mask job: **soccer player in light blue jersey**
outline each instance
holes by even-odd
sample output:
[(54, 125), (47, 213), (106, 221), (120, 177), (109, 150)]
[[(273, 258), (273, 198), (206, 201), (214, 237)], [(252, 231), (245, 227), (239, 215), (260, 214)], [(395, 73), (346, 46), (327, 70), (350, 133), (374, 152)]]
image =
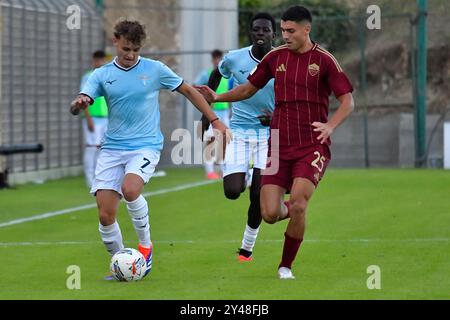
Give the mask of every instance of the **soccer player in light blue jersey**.
[[(100, 151), (101, 142), (106, 131), (108, 122), (108, 111), (106, 102), (104, 96), (99, 96), (90, 107), (84, 110), (84, 115), (82, 122), (83, 133), (85, 145), (83, 158), (83, 162), (86, 182), (89, 188), (91, 188), (94, 176), (96, 164)], [(98, 50), (93, 53), (92, 58), (92, 63), (93, 69), (85, 73), (81, 79), (80, 90), (83, 88), (89, 77), (92, 72), (106, 63), (106, 53), (102, 50)]]
[[(211, 58), (212, 68), (203, 71), (198, 75), (194, 81), (194, 85), (207, 85), (211, 74), (218, 66), (223, 57), (223, 52), (218, 49), (214, 49), (211, 53)], [(212, 109), (223, 123), (227, 126), (229, 126), (231, 111), (229, 103), (218, 103), (212, 105)], [(205, 154), (204, 165), (207, 179), (214, 180), (222, 178), (215, 170), (214, 164), (220, 159), (216, 159), (211, 154), (207, 153)], [(230, 89), (231, 84), (229, 80), (221, 77), (217, 88), (215, 89), (218, 94), (226, 92)], [(204, 148), (211, 148), (211, 146), (214, 142), (214, 134), (211, 125), (202, 138), (206, 142)], [(221, 164), (221, 171), (223, 171), (223, 167)]]
[(151, 270), (153, 247), (150, 236), (149, 211), (147, 202), (141, 194), (144, 186), (150, 179), (160, 158), (160, 152), (163, 146), (163, 136), (160, 129), (160, 114), (158, 98), (160, 90), (167, 89), (181, 93), (193, 103), (211, 122), (214, 128), (224, 136), (228, 141), (231, 137), (226, 130), (227, 128), (218, 118), (201, 95), (170, 69), (161, 62), (138, 56), (146, 36), (145, 29), (139, 22), (124, 20), (117, 23), (114, 29), (113, 43), (118, 54), (112, 62), (94, 71), (79, 94), (71, 105), (71, 114), (77, 114), (91, 104), (97, 96), (104, 96), (107, 102), (109, 111), (109, 125), (102, 144), (91, 192), (96, 197), (99, 210), (99, 231), (104, 244), (111, 255), (124, 248), (121, 232), (116, 219), (117, 209), (122, 196), (125, 201), (139, 240), (138, 250), (143, 254), (147, 261), (147, 274)]
[[(251, 162), (253, 162), (253, 173), (251, 178), (250, 195), (250, 205), (248, 211), (247, 222), (238, 256), (239, 261), (251, 261), (253, 250), (262, 220), (260, 206), (260, 188), (261, 170), (265, 169), (266, 165), (268, 146), (270, 115), (274, 109), (274, 92), (273, 79), (267, 85), (252, 97), (246, 100), (239, 101), (232, 104), (232, 118), (230, 124), (234, 139), (227, 147), (225, 155), (223, 184), (225, 196), (229, 199), (237, 199), (247, 186), (246, 177)], [(260, 61), (272, 48), (272, 42), (275, 36), (276, 25), (273, 17), (267, 13), (258, 13), (251, 18), (249, 28), (251, 46), (229, 52), (219, 64), (218, 68), (211, 75), (208, 86), (215, 90), (221, 77), (231, 79), (235, 87), (246, 82), (249, 75), (256, 67)], [(204, 129), (208, 121), (205, 121)]]

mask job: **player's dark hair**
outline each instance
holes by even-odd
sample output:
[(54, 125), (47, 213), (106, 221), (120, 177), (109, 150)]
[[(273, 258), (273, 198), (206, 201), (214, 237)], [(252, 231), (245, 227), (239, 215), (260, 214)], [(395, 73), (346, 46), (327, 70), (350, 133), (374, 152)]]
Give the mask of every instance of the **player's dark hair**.
[(312, 23), (312, 16), (309, 10), (302, 6), (297, 6), (292, 6), (287, 9), (281, 16), (281, 20), (286, 21), (293, 21), (298, 23), (306, 20)]
[(133, 44), (139, 46), (140, 46), (142, 42), (146, 39), (146, 34), (144, 25), (140, 24), (138, 21), (122, 20), (117, 23), (114, 28), (114, 35), (118, 40), (122, 36)]
[(276, 23), (272, 15), (266, 12), (259, 12), (252, 16), (251, 20), (250, 18), (249, 26), (251, 30), (253, 27), (253, 22), (258, 19), (263, 19), (268, 20), (271, 22), (272, 26), (272, 30), (275, 34), (276, 30)]
[(93, 53), (92, 58), (97, 59), (102, 59), (106, 57), (106, 55), (104, 51), (102, 50), (98, 50)]
[(211, 57), (214, 58), (221, 58), (223, 56), (223, 52), (221, 50), (217, 49), (213, 50), (211, 53)]

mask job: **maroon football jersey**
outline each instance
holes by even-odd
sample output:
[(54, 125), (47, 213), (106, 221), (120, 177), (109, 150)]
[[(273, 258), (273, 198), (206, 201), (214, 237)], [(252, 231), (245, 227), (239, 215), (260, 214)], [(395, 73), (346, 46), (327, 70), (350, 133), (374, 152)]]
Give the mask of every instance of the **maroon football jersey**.
[[(321, 133), (312, 131), (316, 128), (311, 125), (315, 121), (326, 123), (328, 118), (329, 97), (332, 91), (336, 97), (353, 91), (352, 85), (333, 55), (318, 45), (314, 43), (312, 49), (304, 53), (298, 53), (290, 50), (284, 45), (274, 49), (265, 56), (256, 69), (247, 79), (258, 88), (263, 88), (270, 79), (274, 78), (275, 98), (275, 107), (271, 124), (271, 129), (279, 129), (279, 139), (280, 146), (307, 146), (321, 143), (316, 137)], [(330, 138), (326, 143), (330, 145)]]

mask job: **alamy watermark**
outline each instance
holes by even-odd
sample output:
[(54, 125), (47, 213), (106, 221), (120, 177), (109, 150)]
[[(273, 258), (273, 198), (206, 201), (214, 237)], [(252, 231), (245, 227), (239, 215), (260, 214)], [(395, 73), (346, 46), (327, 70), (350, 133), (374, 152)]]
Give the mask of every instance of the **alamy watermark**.
[(81, 29), (81, 10), (79, 6), (77, 5), (71, 5), (67, 7), (66, 12), (68, 16), (66, 20), (66, 25), (69, 30), (77, 30)]
[(72, 290), (80, 290), (81, 288), (81, 270), (79, 266), (77, 265), (71, 265), (67, 267), (66, 272), (69, 276), (66, 281), (66, 285), (67, 289)]
[[(226, 165), (242, 164), (243, 159), (251, 160), (256, 148), (261, 153), (265, 153), (262, 156), (266, 159), (269, 146), (270, 148), (270, 155), (266, 162), (268, 165), (264, 172), (265, 175), (272, 175), (277, 173), (279, 168), (279, 129), (272, 129), (270, 132), (270, 147), (267, 141), (269, 136), (267, 129), (254, 130), (256, 129), (240, 130), (236, 135), (228, 144), (224, 145), (226, 142), (220, 131), (213, 129), (210, 137), (215, 137), (211, 143), (206, 145), (197, 137), (192, 137), (191, 133), (188, 129), (178, 128), (173, 131), (171, 135), (171, 141), (178, 142), (172, 147), (171, 154), (171, 160), (174, 165), (201, 165), (205, 163), (206, 159), (214, 159), (217, 164), (223, 164), (226, 157)], [(195, 129), (199, 123), (197, 120), (194, 124)], [(245, 139), (245, 143), (241, 142)]]
[(379, 6), (377, 5), (371, 5), (367, 7), (366, 12), (366, 13), (371, 15), (366, 19), (366, 25), (369, 30), (373, 30), (375, 29), (380, 30), (381, 28), (381, 10)]
[(366, 272), (371, 275), (367, 278), (366, 285), (369, 290), (373, 290), (375, 289), (380, 290), (381, 288), (381, 270), (379, 266), (377, 265), (370, 265), (369, 267), (368, 265)]

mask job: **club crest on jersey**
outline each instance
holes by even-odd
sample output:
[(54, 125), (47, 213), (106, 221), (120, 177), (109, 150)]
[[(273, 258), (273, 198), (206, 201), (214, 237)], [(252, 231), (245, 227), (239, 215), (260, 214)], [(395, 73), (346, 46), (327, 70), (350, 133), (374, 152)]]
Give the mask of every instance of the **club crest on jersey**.
[(308, 66), (308, 71), (311, 76), (315, 76), (319, 74), (320, 68), (317, 64), (314, 63)]
[(146, 75), (140, 75), (139, 77), (142, 81), (144, 85), (145, 86), (147, 82), (148, 79), (149, 81), (149, 77)]

